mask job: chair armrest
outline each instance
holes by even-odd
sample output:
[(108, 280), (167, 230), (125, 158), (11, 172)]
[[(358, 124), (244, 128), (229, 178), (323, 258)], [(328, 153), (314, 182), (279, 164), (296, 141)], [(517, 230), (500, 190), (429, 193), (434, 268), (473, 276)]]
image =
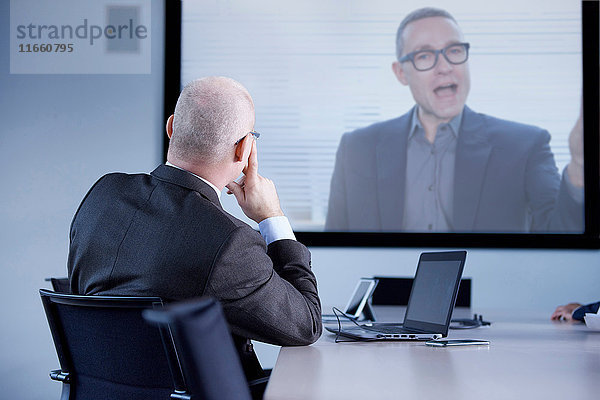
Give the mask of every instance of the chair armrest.
[(185, 392), (181, 391), (176, 391), (170, 395), (170, 398), (174, 400), (192, 400), (192, 399), (191, 395)]
[(249, 381), (248, 384), (252, 387), (262, 385), (266, 385), (266, 382), (267, 384), (269, 380), (269, 376), (268, 376), (266, 377), (265, 377)]
[(59, 369), (57, 370), (52, 370), (49, 375), (52, 380), (59, 381), (65, 383), (70, 383), (70, 373)]

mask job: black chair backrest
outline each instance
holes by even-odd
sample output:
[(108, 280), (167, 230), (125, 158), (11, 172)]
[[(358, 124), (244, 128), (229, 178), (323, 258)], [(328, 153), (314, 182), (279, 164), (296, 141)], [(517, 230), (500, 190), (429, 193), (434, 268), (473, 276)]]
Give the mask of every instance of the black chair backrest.
[[(394, 305), (407, 306), (414, 279), (407, 277), (374, 277), (378, 280), (378, 284), (372, 296), (372, 305)], [(456, 303), (456, 307), (471, 307), (471, 278), (463, 278), (460, 282)]]
[(60, 363), (62, 375), (68, 374), (68, 380), (61, 379), (66, 387), (67, 395), (63, 386), (63, 399), (84, 399), (89, 400), (114, 399), (160, 399), (167, 400), (174, 391), (185, 393), (184, 383), (172, 340), (168, 329), (158, 328), (147, 323), (142, 316), (142, 310), (162, 305), (161, 298), (155, 297), (82, 296), (51, 292), (41, 288), (40, 293)]
[(220, 304), (215, 299), (205, 297), (171, 305), (161, 310), (147, 310), (143, 312), (144, 317), (148, 320), (171, 328), (172, 335), (178, 352), (188, 390), (194, 399), (211, 400), (251, 400), (249, 388), (227, 324)]
[(44, 279), (51, 282), (52, 287), (55, 292), (62, 293), (70, 294), (71, 292), (69, 280), (65, 277), (59, 278), (50, 277), (52, 278), (48, 278)]

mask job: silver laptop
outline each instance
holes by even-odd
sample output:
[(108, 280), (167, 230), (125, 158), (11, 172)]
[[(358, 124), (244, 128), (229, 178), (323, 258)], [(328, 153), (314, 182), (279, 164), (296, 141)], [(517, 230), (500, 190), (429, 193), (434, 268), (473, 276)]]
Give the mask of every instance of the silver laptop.
[(325, 327), (329, 331), (356, 340), (431, 340), (446, 337), (455, 303), (466, 257), (466, 251), (453, 251), (449, 252), (430, 252), (421, 254), (419, 260), (403, 323), (369, 323), (360, 325), (337, 327)]

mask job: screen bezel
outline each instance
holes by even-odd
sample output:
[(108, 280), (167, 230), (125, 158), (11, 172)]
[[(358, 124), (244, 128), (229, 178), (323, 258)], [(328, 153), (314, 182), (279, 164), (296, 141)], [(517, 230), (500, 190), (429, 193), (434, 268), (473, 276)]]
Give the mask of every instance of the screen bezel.
[[(348, 316), (354, 319), (358, 319), (361, 315), (363, 311), (377, 284), (377, 280), (373, 278), (361, 278), (358, 282), (348, 301), (347, 305), (344, 309), (344, 313)], [(366, 281), (369, 285), (366, 290), (363, 294), (354, 314), (347, 313), (350, 306), (362, 283), (365, 283)]]
[(414, 296), (412, 292), (415, 290), (415, 284), (413, 284), (406, 311), (403, 326), (404, 328), (421, 331), (437, 333), (442, 333), (444, 337), (447, 336), (450, 321), (455, 305), (459, 286), (464, 269), (467, 251), (451, 251), (445, 252), (423, 253), (420, 255), (416, 273), (415, 274), (415, 282), (418, 277), (420, 266), (422, 262), (433, 261), (460, 261), (459, 270), (454, 283), (454, 290), (451, 305), (448, 311), (445, 325), (441, 324), (429, 323), (408, 319), (409, 313)]
[[(426, 233), (400, 232), (317, 232), (299, 231), (295, 232), (297, 239), (308, 246), (341, 247), (417, 247), (421, 248), (438, 247), (507, 248), (531, 248), (600, 249), (600, 178), (599, 103), (599, 23), (598, 2), (582, 0), (582, 46), (584, 134), (585, 212), (585, 231), (580, 234), (526, 233)], [(178, 1), (165, 1), (165, 68), (164, 91), (164, 121), (173, 113), (181, 87), (181, 48), (182, 2)], [(163, 134), (163, 157), (165, 161), (168, 145), (168, 137)]]

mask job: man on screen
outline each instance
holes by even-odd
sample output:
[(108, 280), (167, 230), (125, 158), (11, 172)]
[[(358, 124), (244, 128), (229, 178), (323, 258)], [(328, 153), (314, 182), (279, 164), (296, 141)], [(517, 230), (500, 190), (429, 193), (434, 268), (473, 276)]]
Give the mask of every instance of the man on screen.
[(469, 47), (455, 19), (447, 11), (433, 8), (421, 8), (407, 15), (398, 28), (396, 43), (397, 59), (392, 66), (394, 74), (401, 83), (409, 87), (417, 105), (400, 117), (343, 134), (337, 153), (331, 184), (326, 230), (343, 231), (477, 232), (583, 232), (583, 135), (581, 115), (570, 135), (571, 162), (560, 177), (549, 145), (550, 135), (543, 129), (476, 113), (465, 105), (470, 88)]

